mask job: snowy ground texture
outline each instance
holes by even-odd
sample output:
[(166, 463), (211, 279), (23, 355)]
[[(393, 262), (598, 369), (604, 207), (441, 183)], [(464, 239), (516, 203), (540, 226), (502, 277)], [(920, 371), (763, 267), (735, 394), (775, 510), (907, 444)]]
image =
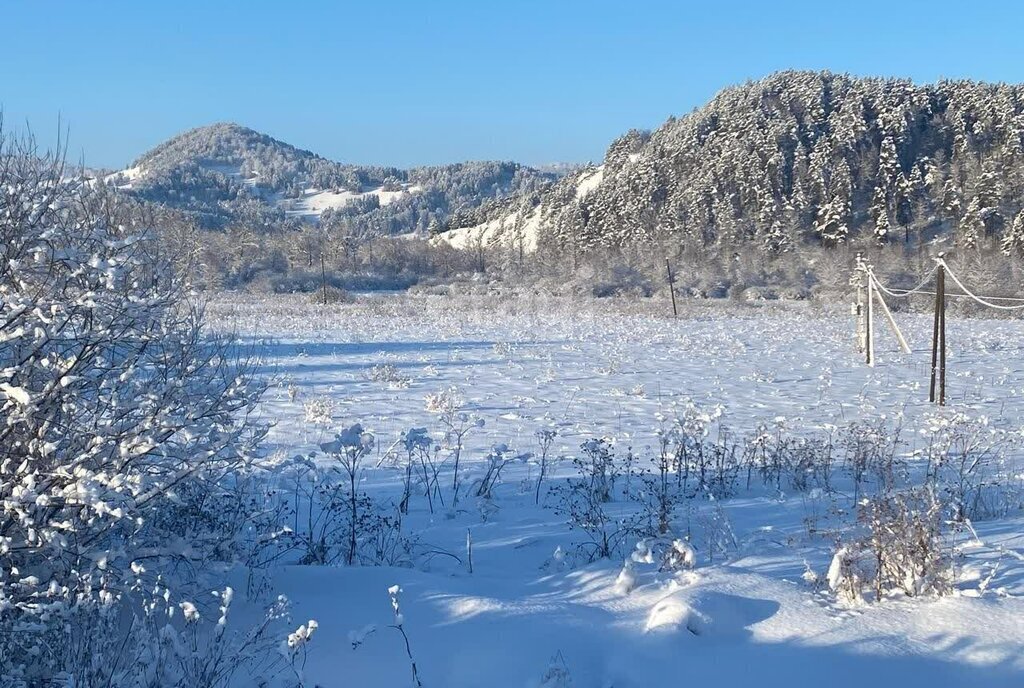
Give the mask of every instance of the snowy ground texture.
[[(845, 486), (833, 494), (758, 484), (725, 500), (691, 499), (676, 510), (673, 532), (689, 534), (696, 556), (695, 569), (670, 572), (639, 560), (623, 568), (635, 539), (613, 557), (588, 563), (549, 489), (575, 473), (571, 460), (589, 438), (612, 437), (620, 458), (630, 446), (646, 466), (657, 451), (659, 429), (696, 407), (705, 416), (709, 435), (765, 430), (818, 436), (863, 418), (903, 425), (903, 454), (910, 457), (936, 408), (927, 403), (929, 316), (896, 314), (914, 351), (902, 356), (886, 332), (878, 333), (878, 366), (869, 369), (853, 350), (853, 319), (838, 310), (686, 304), (678, 321), (665, 316), (664, 303), (577, 302), (539, 298), (386, 296), (326, 307), (306, 305), (299, 297), (229, 298), (210, 305), (213, 322), (255, 346), (271, 383), (262, 412), (274, 424), (267, 449), (280, 457), (308, 453), (356, 421), (376, 436), (376, 448), (359, 483), (374, 500), (399, 499), (403, 472), (394, 461), (403, 431), (423, 426), (441, 443), (438, 394), (446, 391), (475, 425), (466, 436), (463, 499), (430, 512), (421, 492), (413, 499), (405, 527), (420, 544), (412, 567), (283, 566), (270, 571), (271, 586), (291, 599), (295, 616), (320, 622), (304, 672), (311, 685), (360, 687), (413, 685), (405, 643), (394, 622), (388, 587), (399, 585), (403, 627), (423, 685), (451, 688), (549, 686), (612, 688), (671, 685), (770, 686), (1024, 686), (1024, 519), (1018, 505), (958, 536), (956, 595), (939, 598), (897, 598), (859, 605), (844, 604), (811, 579), (824, 576), (843, 525), (852, 522), (854, 504)], [(1014, 433), (1024, 422), (1024, 321), (950, 319), (949, 408)], [(539, 451), (536, 432), (545, 427), (558, 432), (550, 456), (559, 457), (536, 505), (537, 456), (508, 463), (491, 500), (475, 499), (469, 486), (482, 475), (491, 446), (504, 443), (513, 454)], [(466, 557), (467, 533), (473, 540), (472, 572)]]

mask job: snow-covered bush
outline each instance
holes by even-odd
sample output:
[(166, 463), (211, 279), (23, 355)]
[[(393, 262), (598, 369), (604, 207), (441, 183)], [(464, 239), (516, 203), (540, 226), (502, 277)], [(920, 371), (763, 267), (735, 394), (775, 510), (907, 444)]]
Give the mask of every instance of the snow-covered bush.
[(372, 448), (372, 438), (357, 424), (336, 435), (335, 439), (320, 446), (329, 461), (320, 463), (316, 454), (292, 457), (280, 466), (275, 487), (268, 490), (267, 502), (281, 506), (280, 533), (275, 542), (266, 541), (264, 560), (290, 559), (303, 565), (324, 565), (347, 564), (405, 566), (411, 563), (413, 542), (405, 534), (402, 513), (393, 503), (375, 500), (359, 488), (362, 461)]
[(502, 443), (493, 446), (491, 450), (487, 455), (484, 473), (476, 482), (476, 496), (481, 499), (490, 501), (493, 497), (494, 491), (500, 480), (503, 469), (513, 461), (525, 459), (526, 455), (516, 454), (506, 444)]
[(992, 427), (987, 417), (971, 417), (961, 412), (953, 411), (926, 415), (920, 432), (926, 443), (921, 453), (926, 460), (926, 482), (944, 493), (950, 504), (953, 518), (958, 521), (980, 518), (1002, 511), (1015, 502), (1020, 504), (1019, 477), (1015, 479), (1007, 460), (1008, 451), (1020, 442), (1022, 436)]
[(689, 496), (709, 494), (720, 497), (731, 495), (739, 469), (738, 447), (731, 441), (726, 433), (720, 432), (716, 438), (710, 438), (711, 427), (719, 422), (724, 412), (723, 406), (703, 407), (688, 399), (678, 405), (671, 423), (663, 426), (659, 431), (660, 461), (664, 462), (671, 456), (671, 469), (675, 472), (678, 491)]
[(886, 494), (863, 502), (858, 511), (858, 521), (864, 535), (847, 543), (836, 551), (828, 575), (829, 588), (848, 601), (859, 601), (867, 591), (878, 601), (895, 592), (910, 596), (951, 594), (953, 588), (954, 576), (952, 547), (942, 530), (942, 506), (932, 490), (924, 487), (905, 492)]
[(661, 563), (661, 570), (668, 571), (692, 570), (696, 565), (696, 552), (689, 542), (679, 539), (672, 540), (671, 546), (666, 548)]
[(554, 507), (555, 512), (566, 517), (570, 529), (580, 531), (586, 535), (586, 539), (576, 545), (578, 551), (591, 561), (602, 558), (608, 558), (617, 553), (626, 541), (638, 535), (646, 535), (643, 527), (644, 517), (626, 506), (624, 510), (613, 511), (610, 504), (614, 482), (618, 470), (610, 442), (604, 439), (586, 440), (581, 446), (583, 456), (573, 457), (573, 463), (577, 470), (577, 476), (553, 487), (551, 491), (558, 499)]
[(841, 440), (845, 448), (844, 462), (854, 481), (854, 501), (858, 500), (866, 488), (866, 484), (872, 476), (876, 479), (876, 491), (887, 492), (894, 488), (898, 478), (904, 475), (905, 467), (898, 453), (902, 443), (902, 427), (898, 420), (894, 423), (890, 423), (884, 418), (850, 423)]
[(461, 484), (460, 465), (467, 435), (473, 431), (484, 427), (485, 420), (462, 410), (464, 400), (457, 387), (451, 387), (426, 396), (426, 409), (437, 414), (444, 429), (444, 448), (449, 454), (446, 462), (450, 459), (452, 466), (452, 495), (451, 504), (453, 508), (457, 506)]
[(358, 490), (358, 481), (361, 475), (361, 460), (370, 453), (374, 445), (374, 438), (372, 434), (365, 432), (360, 424), (356, 424), (337, 434), (334, 440), (320, 445), (322, 450), (335, 461), (335, 468), (342, 473), (342, 488), (340, 496), (344, 505), (345, 518), (343, 528), (345, 564), (351, 565), (355, 562), (362, 533), (373, 517), (372, 509), (368, 509), (365, 505), (370, 500)]
[(407, 388), (412, 382), (411, 378), (403, 374), (393, 365), (388, 363), (373, 366), (367, 373), (367, 378), (372, 381), (385, 383), (391, 388), (396, 389)]
[[(210, 515), (209, 504), (230, 493), (230, 478), (247, 467), (264, 429), (249, 418), (262, 390), (228, 343), (204, 334), (202, 306), (193, 303), (176, 274), (155, 261), (146, 237), (109, 222), (117, 199), (68, 179), (59, 155), (38, 156), (31, 139), (0, 138), (0, 639), (0, 666), (72, 673), (69, 679), (87, 686), (92, 665), (114, 660), (113, 647), (99, 647), (88, 662), (73, 662), (60, 643), (41, 642), (46, 636), (83, 623), (94, 623), (132, 604), (134, 572), (142, 560), (155, 573), (168, 561), (224, 560), (236, 555), (237, 532), (224, 529), (242, 522)], [(29, 642), (31, 651), (18, 652), (20, 642)]]
[(535, 504), (539, 504), (542, 485), (547, 474), (548, 470), (549, 455), (553, 444), (558, 434), (557, 430), (553, 428), (542, 428), (535, 432), (539, 445), (539, 451), (538, 455), (539, 469), (535, 490)]

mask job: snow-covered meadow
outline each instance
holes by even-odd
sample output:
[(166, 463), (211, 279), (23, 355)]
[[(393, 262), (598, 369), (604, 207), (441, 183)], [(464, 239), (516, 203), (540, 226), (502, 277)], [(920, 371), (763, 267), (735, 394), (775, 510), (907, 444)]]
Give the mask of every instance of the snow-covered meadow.
[[(265, 588), (288, 595), (294, 617), (319, 621), (303, 674), (310, 685), (411, 686), (411, 659), (424, 686), (643, 686), (715, 681), (720, 685), (850, 685), (1009, 686), (1024, 683), (1024, 470), (1018, 460), (1024, 417), (1024, 323), (1018, 320), (950, 319), (949, 406), (941, 410), (927, 402), (931, 321), (927, 315), (896, 314), (914, 351), (903, 356), (885, 330), (877, 333), (879, 364), (869, 368), (854, 350), (853, 320), (842, 308), (686, 302), (676, 320), (658, 300), (575, 300), (540, 297), (387, 295), (323, 307), (297, 297), (222, 296), (208, 306), (214, 329), (236, 332), (270, 383), (259, 413), (272, 425), (265, 452), (283, 467), (301, 456), (325, 469), (337, 463), (330, 441), (356, 423), (370, 435), (356, 480), (374, 510), (395, 512), (408, 500), (399, 535), (373, 530), (383, 565), (270, 565)], [(851, 440), (889, 443), (898, 487), (920, 483), (935, 444), (963, 442), (981, 461), (969, 478), (973, 519), (945, 528), (955, 575), (950, 596), (888, 594), (880, 601), (848, 602), (829, 589), (829, 564), (857, 521), (857, 499), (887, 479), (882, 474), (853, 476)], [(650, 522), (658, 458), (682, 431), (691, 449), (722, 447), (716, 482), (710, 480), (674, 496), (663, 536), (638, 536)], [(611, 557), (600, 557), (569, 486), (602, 449), (614, 456), (603, 529), (612, 531)], [(785, 446), (789, 457), (828, 449), (835, 466), (773, 468), (757, 448)], [(401, 587), (399, 624), (388, 595), (391, 586)], [(675, 566), (664, 565), (677, 546)]]

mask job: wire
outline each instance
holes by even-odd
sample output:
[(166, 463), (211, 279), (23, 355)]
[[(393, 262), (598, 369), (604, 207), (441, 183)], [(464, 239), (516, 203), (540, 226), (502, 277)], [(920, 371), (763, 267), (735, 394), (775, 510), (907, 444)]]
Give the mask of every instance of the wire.
[(887, 288), (878, 281), (871, 268), (867, 268), (867, 272), (874, 283), (881, 291), (893, 297), (898, 298), (909, 296), (916, 293), (925, 293), (920, 290), (930, 281), (932, 276), (938, 268), (937, 264), (922, 280), (917, 286), (909, 290), (896, 289), (895, 291)]
[[(1003, 300), (1009, 300), (1019, 302), (1024, 302), (1024, 299), (1009, 297), (999, 297), (987, 296), (984, 298)], [(958, 298), (971, 298), (970, 295), (962, 293), (952, 293), (946, 292), (945, 296), (951, 298), (955, 297)], [(936, 296), (936, 291), (918, 291), (914, 294), (933, 296)], [(874, 284), (878, 285), (877, 280)]]
[(919, 284), (911, 289), (889, 289), (884, 286), (870, 268), (865, 269), (875, 287), (885, 294), (895, 298), (902, 298), (917, 294), (934, 296), (937, 292), (921, 289), (928, 283), (939, 266), (940, 261), (955, 282), (965, 293), (946, 293), (945, 296), (952, 297), (970, 298), (983, 305), (1002, 310), (1015, 310), (1024, 309), (1024, 305), (1013, 306), (991, 303), (991, 301), (1006, 301), (1024, 304), (1024, 298), (993, 296), (978, 296), (969, 290), (955, 275), (944, 260), (937, 259), (937, 264)]
[(1024, 309), (1024, 304), (1020, 305), (1012, 306), (996, 304), (986, 300), (986, 298), (998, 298), (996, 297), (980, 297), (976, 295), (967, 288), (950, 268), (942, 258), (938, 258), (937, 263), (945, 268), (946, 271), (957, 285), (965, 292), (965, 294), (981, 305), (1000, 310), (1015, 310)]

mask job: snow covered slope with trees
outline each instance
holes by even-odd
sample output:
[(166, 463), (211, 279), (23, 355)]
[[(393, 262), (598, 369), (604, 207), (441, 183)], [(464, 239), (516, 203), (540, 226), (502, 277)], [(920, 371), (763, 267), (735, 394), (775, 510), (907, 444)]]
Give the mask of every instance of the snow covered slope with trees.
[(660, 241), (697, 247), (784, 252), (809, 244), (831, 246), (860, 238), (886, 243), (903, 242), (915, 246), (941, 235), (961, 247), (987, 243), (1012, 253), (1024, 248), (1024, 86), (953, 80), (922, 86), (902, 79), (858, 78), (825, 72), (781, 72), (756, 82), (725, 89), (705, 106), (679, 118), (672, 117), (654, 132), (631, 131), (611, 144), (597, 180), (585, 170), (565, 177), (546, 192), (506, 199), (452, 220), (451, 243), (516, 244), (516, 221), (540, 207), (539, 243), (579, 253), (595, 247), (624, 246)]

